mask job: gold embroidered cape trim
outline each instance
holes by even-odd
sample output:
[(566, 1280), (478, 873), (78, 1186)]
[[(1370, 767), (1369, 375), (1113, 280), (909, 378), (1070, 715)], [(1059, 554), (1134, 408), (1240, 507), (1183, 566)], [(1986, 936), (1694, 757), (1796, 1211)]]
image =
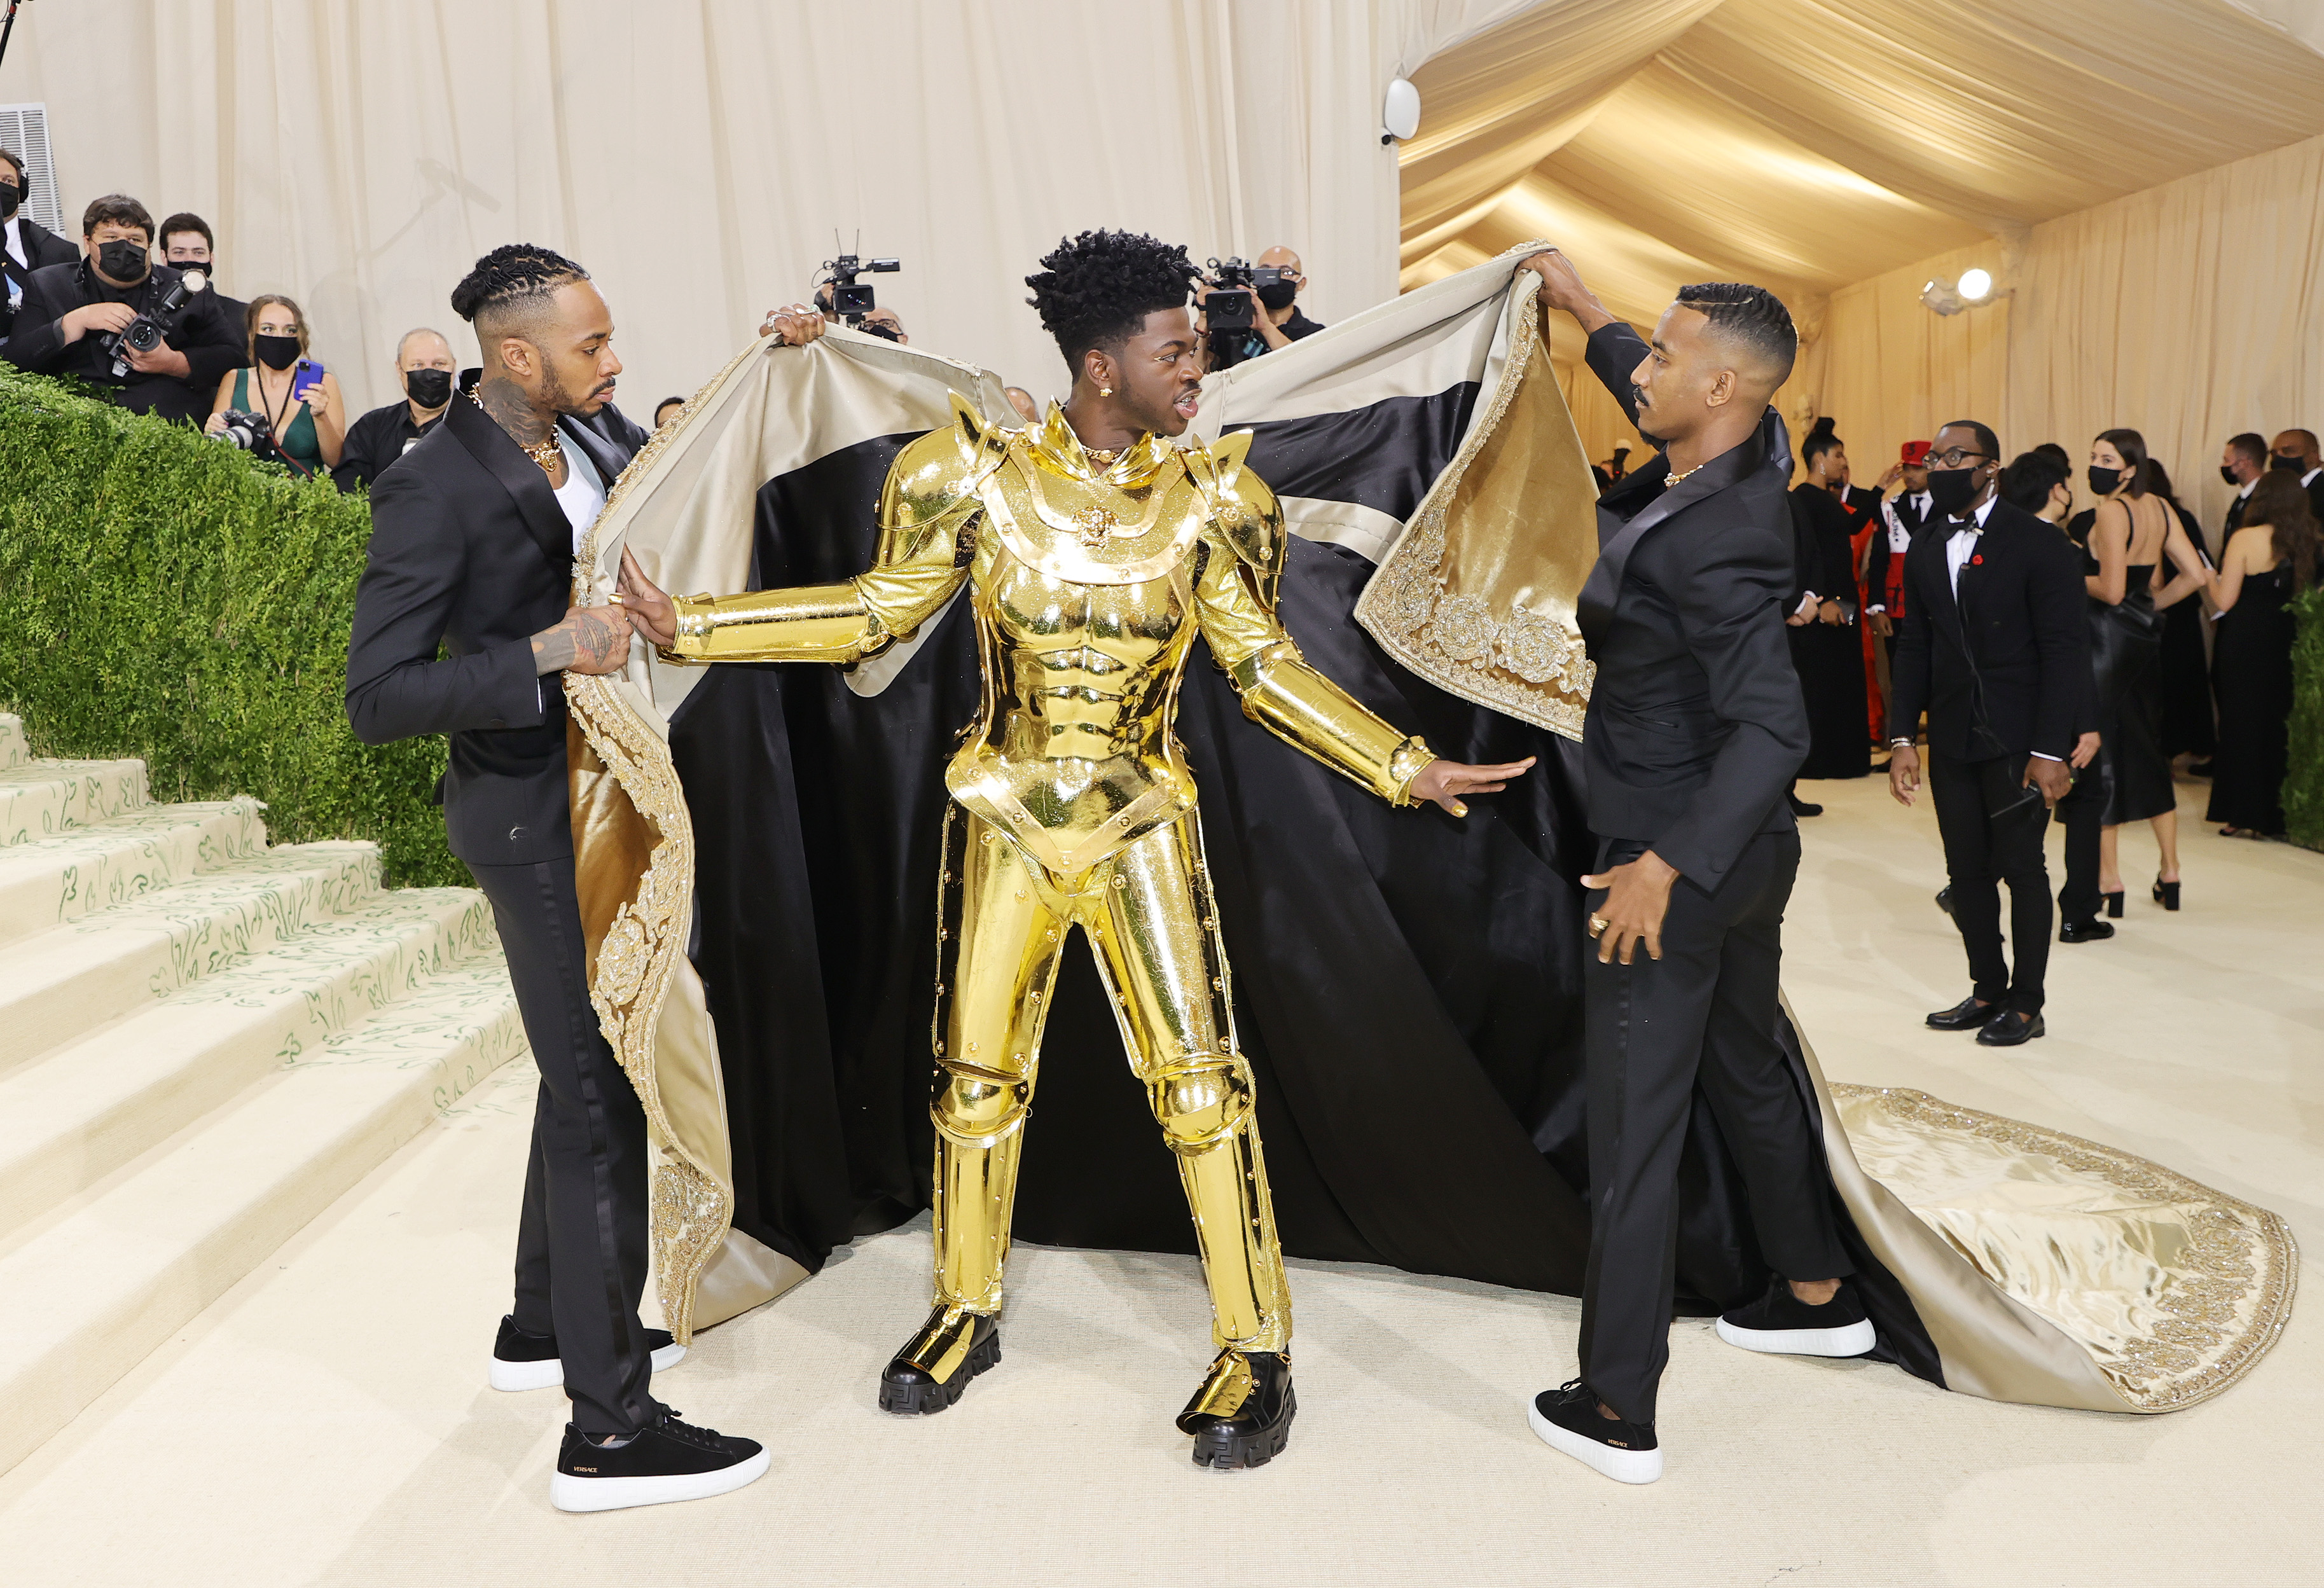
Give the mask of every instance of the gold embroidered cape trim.
[(2093, 1177), (2122, 1191), (2154, 1201), (2192, 1206), (2190, 1247), (2177, 1259), (2193, 1276), (2175, 1280), (2155, 1304), (2167, 1316), (2151, 1338), (2131, 1342), (2124, 1350), (2131, 1367), (2099, 1366), (2132, 1410), (2153, 1413), (2179, 1410), (2218, 1395), (2251, 1370), (2280, 1337), (2291, 1312), (2298, 1275), (2298, 1246), (2284, 1219), (2127, 1151), (2028, 1123), (1948, 1103), (1914, 1089), (1830, 1084), (1834, 1101), (1873, 1101), (1906, 1122), (1934, 1131), (1971, 1135), (2018, 1151), (2047, 1157), (2070, 1171)]
[(1511, 288), (1526, 300), (1504, 304), (1511, 335), (1501, 377), (1460, 448), (1364, 590), (1354, 611), (1359, 623), (1404, 667), (1449, 692), (1579, 742), (1594, 672), (1577, 627), (1569, 615), (1534, 612), (1518, 604), (1503, 614), (1484, 595), (1452, 589), (1444, 568), (1448, 517), (1465, 475), (1499, 430), (1522, 389), (1533, 379), (1553, 380), (1543, 346), (1539, 311), (1530, 300), (1529, 277)]

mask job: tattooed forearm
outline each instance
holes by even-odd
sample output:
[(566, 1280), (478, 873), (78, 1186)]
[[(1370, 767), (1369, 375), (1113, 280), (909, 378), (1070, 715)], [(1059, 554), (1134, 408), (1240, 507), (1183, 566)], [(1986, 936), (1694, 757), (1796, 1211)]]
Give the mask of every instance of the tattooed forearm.
[(532, 637), (531, 644), (538, 672), (543, 675), (568, 669), (595, 674), (614, 671), (627, 659), (631, 632), (626, 614), (614, 606), (570, 610), (558, 624)]

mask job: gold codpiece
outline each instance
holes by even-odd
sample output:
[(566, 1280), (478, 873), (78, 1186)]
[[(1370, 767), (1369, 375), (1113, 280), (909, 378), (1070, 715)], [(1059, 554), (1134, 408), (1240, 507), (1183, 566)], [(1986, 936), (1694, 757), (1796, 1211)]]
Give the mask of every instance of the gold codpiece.
[(881, 544), (873, 568), (841, 585), (681, 600), (670, 660), (861, 660), (910, 635), (968, 583), (984, 679), (982, 708), (950, 765), (941, 899), (934, 1050), (936, 1303), (951, 1315), (1000, 1311), (1018, 1161), (1064, 938), (1076, 924), (1091, 937), (1135, 1070), (1179, 1167), (1213, 1297), (1215, 1341), (1222, 1350), (1281, 1352), (1290, 1337), (1288, 1300), (1254, 1114), (1254, 1081), (1234, 1039), (1227, 962), (1202, 853), (1194, 780), (1171, 729), (1185, 660), (1198, 632), (1239, 692), (1247, 716), (1397, 805), (1432, 756), (1306, 665), (1273, 612), (1286, 543), (1273, 493), (1243, 466), (1249, 434), (1180, 452), (1150, 433), (1101, 469), (1052, 404), (1043, 423), (1022, 430), (990, 427), (955, 397), (954, 423), (905, 447), (882, 490)]

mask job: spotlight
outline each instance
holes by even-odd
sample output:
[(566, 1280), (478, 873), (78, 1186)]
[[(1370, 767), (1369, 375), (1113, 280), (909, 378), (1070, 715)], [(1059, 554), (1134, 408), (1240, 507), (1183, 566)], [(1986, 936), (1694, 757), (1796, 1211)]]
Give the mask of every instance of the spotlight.
[(1993, 280), (1989, 272), (1980, 268), (1971, 268), (1960, 277), (1956, 290), (1961, 300), (1968, 304), (1981, 304), (1992, 296)]
[(1937, 280), (1932, 280), (1926, 283), (1920, 296), (1925, 306), (1940, 316), (1950, 316), (1960, 313), (1967, 307), (1951, 285)]
[(1415, 86), (1405, 78), (1397, 78), (1388, 86), (1384, 99), (1381, 143), (1385, 144), (1408, 140), (1416, 134), (1420, 116), (1420, 97)]

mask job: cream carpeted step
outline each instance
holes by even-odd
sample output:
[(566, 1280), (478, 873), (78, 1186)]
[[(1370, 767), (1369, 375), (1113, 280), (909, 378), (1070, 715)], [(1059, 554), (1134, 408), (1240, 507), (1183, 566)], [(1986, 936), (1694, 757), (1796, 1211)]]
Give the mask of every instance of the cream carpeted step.
[(286, 1064), (316, 1054), (336, 1036), (447, 969), (501, 962), (489, 905), (474, 891), (440, 889), (385, 891), (230, 967), (0, 1076), (0, 1251), (13, 1233)]
[(0, 845), (10, 845), (100, 822), (148, 805), (146, 770), (143, 761), (59, 761), (26, 759), (0, 770)]
[(204, 871), (261, 854), (267, 846), (262, 804), (247, 797), (229, 801), (138, 808), (114, 817), (0, 847), (0, 946), (48, 928), (165, 889)]
[(95, 912), (15, 942), (0, 960), (0, 1072), (251, 956), (309, 927), (357, 909), (379, 891), (380, 864), (377, 848), (370, 844), (333, 842), (285, 847), (232, 862), (145, 897)]
[(443, 971), (123, 1169), (82, 1203), (0, 1258), (0, 1472), (13, 1465), (426, 1124), (439, 1107), (522, 1048), (522, 1034), (503, 964), (495, 956)]
[(21, 765), (31, 758), (21, 719), (12, 714), (0, 713), (0, 770), (11, 769)]

